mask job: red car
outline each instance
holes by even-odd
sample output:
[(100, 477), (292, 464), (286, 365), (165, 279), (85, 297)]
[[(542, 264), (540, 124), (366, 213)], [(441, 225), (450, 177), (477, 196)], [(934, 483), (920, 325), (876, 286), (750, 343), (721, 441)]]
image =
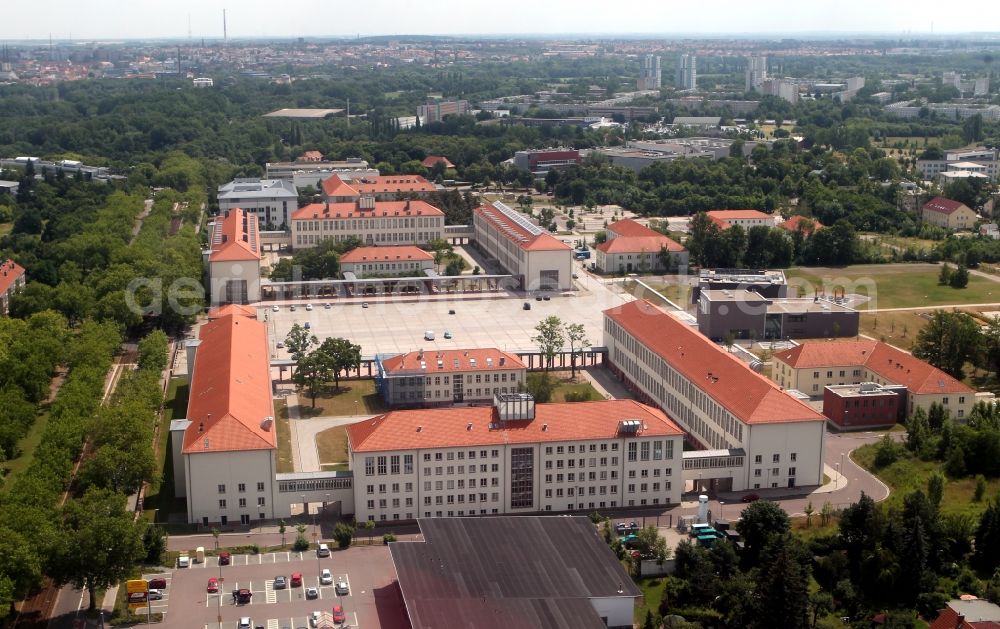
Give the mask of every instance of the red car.
[(332, 610), (334, 622), (338, 624), (342, 624), (346, 622), (346, 616), (341, 605), (334, 605)]
[(211, 577), (213, 578), (209, 578), (207, 585), (207, 593), (217, 593), (219, 590), (219, 583), (217, 578)]
[(231, 559), (231, 555), (228, 551), (224, 551), (219, 553), (219, 565), (230, 565)]
[(750, 503), (759, 500), (759, 495), (754, 493), (750, 493), (743, 496), (741, 499), (743, 503)]
[(291, 575), (291, 587), (302, 587), (302, 574), (298, 572), (293, 572)]

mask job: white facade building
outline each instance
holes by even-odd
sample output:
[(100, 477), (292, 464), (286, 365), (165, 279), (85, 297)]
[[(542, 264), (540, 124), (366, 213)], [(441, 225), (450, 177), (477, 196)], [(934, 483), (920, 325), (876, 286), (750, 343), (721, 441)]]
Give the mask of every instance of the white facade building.
[(697, 89), (697, 57), (692, 54), (682, 54), (679, 59), (678, 63), (676, 85), (679, 90)]
[(298, 194), (294, 185), (290, 181), (274, 179), (257, 179), (246, 178), (234, 180), (218, 188), (218, 200), (220, 212), (236, 208), (256, 215), (261, 229), (272, 228), (287, 229), (290, 215), (297, 207)]
[(261, 267), (261, 251), (257, 220), (237, 208), (221, 212), (209, 226), (210, 239), (209, 248), (204, 254), (208, 280), (210, 305), (237, 303), (241, 304), (260, 301)]
[(310, 204), (293, 213), (291, 224), (291, 241), (294, 249), (310, 248), (327, 239), (341, 241), (356, 237), (366, 246), (422, 245), (432, 240), (444, 238), (444, 212), (422, 200), (388, 201), (376, 201), (373, 197), (367, 196), (352, 202)]
[(678, 504), (682, 490), (681, 475), (682, 431), (660, 411), (631, 400), (621, 400), (535, 405), (529, 394), (497, 395), (493, 407), (476, 407), (394, 411), (347, 427), (351, 467), (354, 472), (356, 520), (394, 521), (414, 518), (591, 510), (611, 508)]
[(524, 215), (496, 200), (490, 205), (477, 208), (473, 211), (474, 241), (477, 248), (499, 263), (504, 270), (514, 276), (521, 288), (526, 291), (545, 290), (566, 290), (572, 287), (572, 248), (527, 219)]
[(376, 357), (376, 389), (388, 407), (449, 405), (456, 403), (489, 401), (497, 394), (516, 393), (526, 382), (526, 367), (517, 355), (494, 348), (425, 351), (420, 350), (398, 355)]
[(745, 91), (748, 92), (756, 90), (759, 91), (764, 82), (767, 78), (767, 56), (751, 56), (747, 58), (747, 63), (745, 71)]
[(822, 485), (825, 432), (825, 418), (811, 407), (793, 397), (687, 325), (643, 299), (604, 311), (604, 344), (608, 350), (608, 365), (640, 399), (665, 411), (686, 433), (690, 442), (709, 451), (685, 454), (684, 466), (686, 479), (715, 480), (720, 491)]

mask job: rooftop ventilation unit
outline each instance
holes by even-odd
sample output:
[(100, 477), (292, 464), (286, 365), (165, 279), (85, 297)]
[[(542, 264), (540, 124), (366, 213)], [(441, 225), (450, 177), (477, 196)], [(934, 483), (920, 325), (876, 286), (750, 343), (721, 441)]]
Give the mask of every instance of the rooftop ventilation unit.
[(641, 421), (637, 419), (629, 419), (625, 420), (621, 420), (619, 424), (619, 433), (636, 434), (640, 431), (641, 425)]

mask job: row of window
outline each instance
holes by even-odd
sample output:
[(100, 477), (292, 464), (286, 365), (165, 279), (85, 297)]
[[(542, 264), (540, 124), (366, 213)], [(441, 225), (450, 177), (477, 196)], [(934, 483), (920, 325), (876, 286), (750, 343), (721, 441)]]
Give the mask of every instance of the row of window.
[[(464, 394), (466, 398), (489, 398), (499, 393), (505, 394), (509, 392), (512, 393), (519, 391), (516, 387), (495, 387), (483, 389), (482, 388), (466, 389)], [(432, 399), (432, 391), (428, 390), (410, 390), (408, 391), (394, 391), (392, 397), (395, 401), (424, 399), (427, 400)], [(444, 390), (438, 389), (433, 391), (433, 399), (448, 398), (456, 394), (453, 390)]]
[(347, 219), (339, 220), (296, 220), (294, 224), (298, 231), (350, 231), (401, 228), (405, 229), (441, 227), (443, 218), (438, 217), (402, 217), (398, 218)]
[[(237, 490), (240, 494), (246, 492), (246, 483), (238, 483)], [(225, 494), (227, 490), (227, 486), (224, 484), (218, 484), (218, 494)], [(265, 482), (257, 482), (257, 491), (261, 492), (265, 491)]]
[[(769, 476), (772, 476), (776, 477), (780, 475), (780, 468), (776, 467), (770, 469)], [(796, 477), (796, 467), (788, 467), (788, 477)], [(763, 476), (762, 470), (758, 468), (754, 470), (754, 476), (759, 478)]]
[[(243, 498), (238, 499), (238, 504), (239, 508), (247, 508), (247, 499)], [(218, 502), (220, 509), (227, 509), (227, 499), (220, 499)], [(261, 507), (265, 506), (266, 502), (264, 497), (258, 497), (257, 502), (257, 506)]]
[[(336, 236), (336, 240), (356, 238), (370, 244), (374, 242), (411, 243), (424, 243), (440, 237), (440, 233), (432, 232), (396, 232), (388, 233), (380, 232), (373, 234), (358, 233), (341, 236)], [(298, 233), (296, 237), (296, 245), (307, 245), (316, 244), (333, 237), (320, 234), (304, 234)]]
[[(402, 387), (411, 386), (415, 387), (436, 385), (437, 386), (450, 384), (450, 376), (446, 375), (442, 376), (433, 376), (433, 382), (431, 376), (420, 376), (392, 377), (392, 383)], [(474, 383), (478, 384), (483, 383), (490, 383), (492, 378), (492, 383), (507, 383), (509, 378), (510, 382), (516, 383), (519, 379), (517, 372), (499, 372), (495, 373), (476, 373)], [(460, 374), (455, 376), (456, 384), (472, 384), (472, 381), (465, 381), (464, 376), (472, 377), (472, 374)], [(476, 367), (473, 361), (472, 367)]]
[(365, 264), (357, 263), (353, 264), (349, 263), (345, 263), (346, 270), (350, 270), (351, 266), (355, 272), (362, 271), (392, 271), (418, 269), (423, 268), (422, 264), (418, 262), (408, 262), (406, 263), (379, 263)]

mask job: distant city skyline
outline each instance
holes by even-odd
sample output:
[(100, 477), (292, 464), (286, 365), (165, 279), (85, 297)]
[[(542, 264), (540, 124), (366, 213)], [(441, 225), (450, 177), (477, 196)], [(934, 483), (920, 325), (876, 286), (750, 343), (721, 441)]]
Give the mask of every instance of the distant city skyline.
[[(894, 1), (842, 0), (835, 5), (787, 0), (763, 0), (752, 3), (724, 0), (709, 7), (695, 3), (676, 4), (655, 0), (634, 0), (620, 11), (608, 10), (611, 5), (593, 0), (549, 0), (545, 2), (509, 0), (499, 3), (482, 3), (466, 0), (439, 0), (431, 5), (404, 3), (397, 0), (371, 0), (365, 3), (334, 3), (318, 0), (302, 0), (289, 6), (258, 0), (234, 2), (176, 0), (166, 3), (161, 0), (92, 0), (85, 5), (67, 0), (52, 0), (43, 5), (21, 2), (8, 2), (0, 28), (0, 40), (48, 39), (101, 40), (184, 38), (222, 39), (224, 7), (227, 11), (228, 37), (233, 39), (399, 35), (534, 35), (586, 34), (610, 36), (688, 35), (853, 34), (917, 35), (980, 32), (985, 26), (1000, 29), (1000, 4), (993, 0), (966, 0), (959, 10), (942, 10), (942, 4), (928, 0)], [(992, 36), (1000, 43), (1000, 33)]]

